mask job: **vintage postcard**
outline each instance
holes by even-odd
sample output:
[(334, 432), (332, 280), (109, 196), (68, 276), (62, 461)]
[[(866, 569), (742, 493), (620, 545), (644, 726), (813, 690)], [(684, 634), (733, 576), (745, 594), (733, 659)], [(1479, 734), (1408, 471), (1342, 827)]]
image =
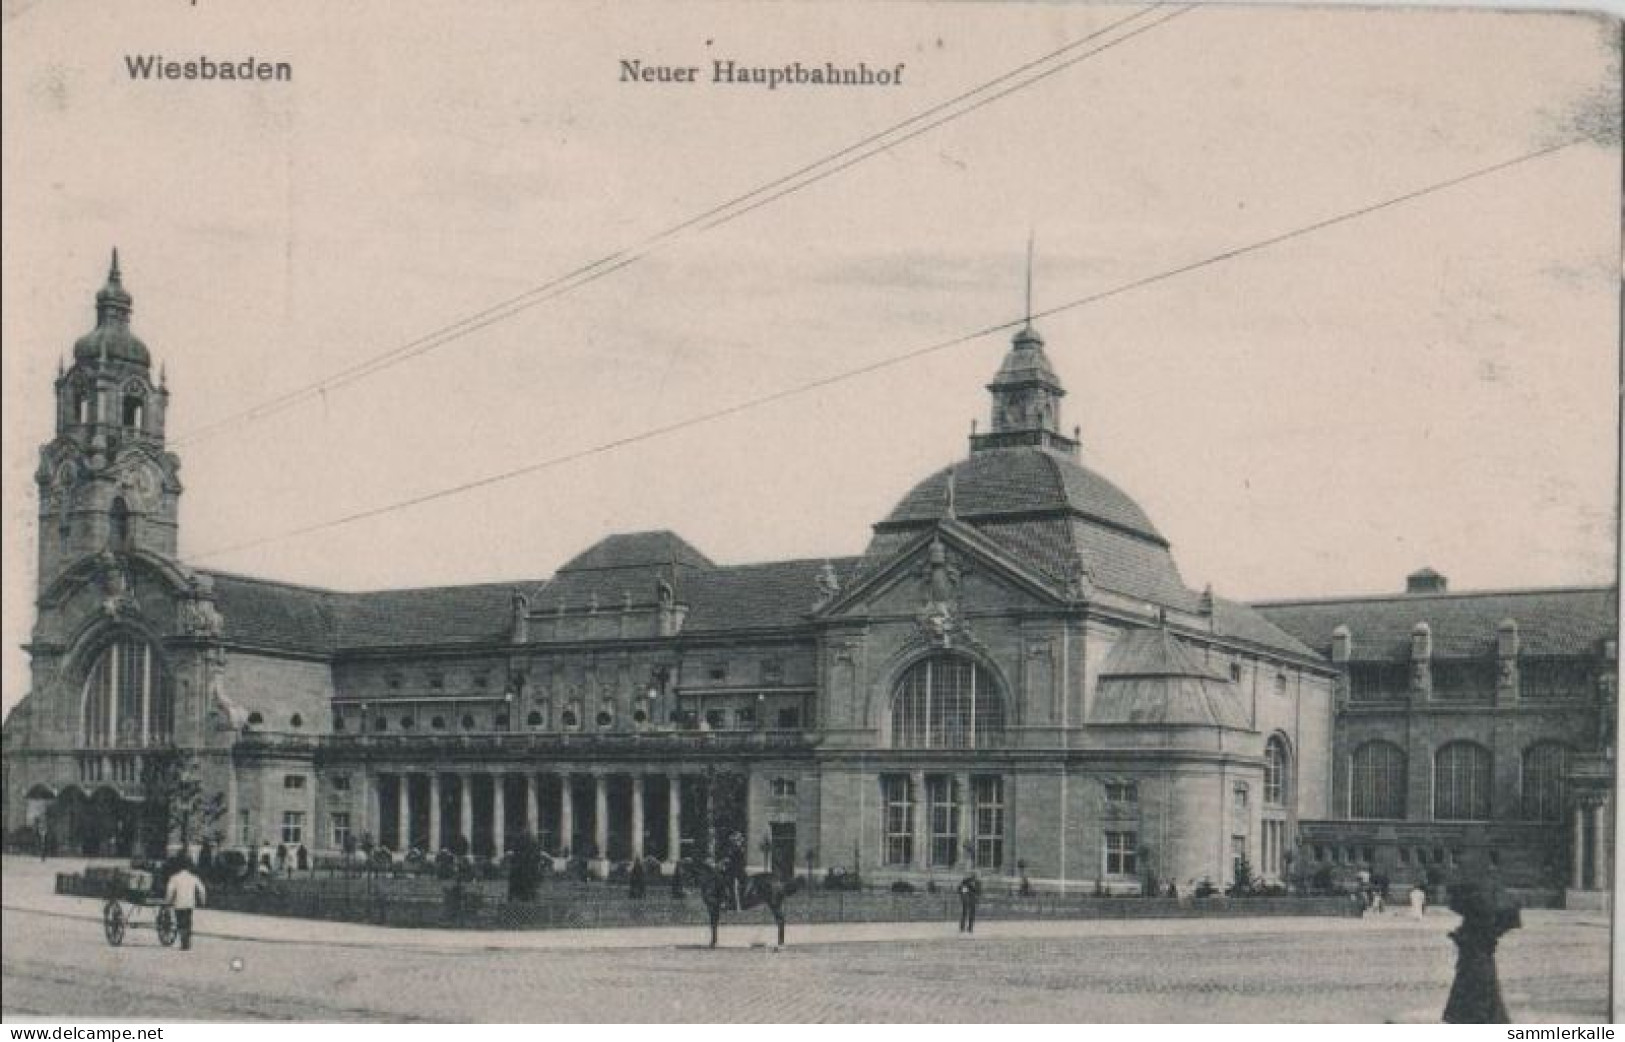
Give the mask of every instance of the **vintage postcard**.
[(1425, 7), (1047, 3), (612, 3), (6, 0), (4, 10), (4, 999), (6, 1020), (401, 1022), (1529, 1022), (1583, 1025), (1611, 1019), (1617, 756), (1621, 22), (1601, 13)]

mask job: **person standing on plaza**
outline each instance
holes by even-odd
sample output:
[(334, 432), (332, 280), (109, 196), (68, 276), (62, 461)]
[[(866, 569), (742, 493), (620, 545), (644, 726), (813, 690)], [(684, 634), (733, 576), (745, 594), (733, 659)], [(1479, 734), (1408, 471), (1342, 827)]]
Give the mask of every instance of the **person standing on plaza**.
[(1420, 920), (1424, 917), (1426, 894), (1420, 883), (1412, 886), (1409, 895), (1409, 903), (1413, 919)]
[(193, 930), (195, 908), (206, 900), (206, 890), (203, 883), (191, 870), (191, 861), (183, 856), (177, 863), (175, 871), (170, 875), (167, 885), (165, 901), (174, 910), (180, 939), (181, 950), (190, 950)]
[(962, 879), (957, 889), (960, 899), (960, 914), (959, 929), (961, 933), (974, 934), (976, 911), (981, 885), (974, 869)]

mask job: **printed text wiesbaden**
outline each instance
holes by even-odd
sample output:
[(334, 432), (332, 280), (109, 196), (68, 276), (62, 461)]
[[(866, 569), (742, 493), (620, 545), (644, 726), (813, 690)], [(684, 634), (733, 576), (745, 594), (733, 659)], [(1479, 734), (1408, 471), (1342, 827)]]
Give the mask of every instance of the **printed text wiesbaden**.
[(163, 54), (133, 55), (125, 54), (124, 59), (129, 78), (135, 80), (242, 81), (291, 81), (293, 76), (291, 63), (284, 61), (273, 62), (250, 56), (239, 59), (217, 59), (201, 56), (180, 61), (166, 59)]

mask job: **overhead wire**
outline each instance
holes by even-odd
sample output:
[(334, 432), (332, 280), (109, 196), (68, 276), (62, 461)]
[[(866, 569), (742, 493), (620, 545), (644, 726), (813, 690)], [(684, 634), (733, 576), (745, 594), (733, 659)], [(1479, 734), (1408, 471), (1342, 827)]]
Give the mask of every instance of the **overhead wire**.
[[(1190, 3), (1080, 54), (1070, 53), (1166, 5), (1155, 3), (866, 137), (651, 235), (633, 247), (618, 250), (412, 340), (324, 377), (204, 424), (170, 439), (173, 447), (184, 447), (234, 427), (257, 421), (463, 339), (549, 301), (562, 297), (634, 264), (685, 233), (710, 231), (820, 182), (899, 145), (1093, 57), (1192, 10)], [(984, 97), (977, 96), (1037, 69), (1037, 73)], [(975, 98), (975, 102), (956, 109), (963, 102)], [(893, 136), (913, 126), (906, 135)]]
[(586, 447), (385, 504), (208, 551), (195, 557), (206, 559), (325, 531), (452, 497), (603, 454), (843, 383), (997, 333), (1016, 329), (1030, 320), (1058, 315), (1149, 286), (1249, 255), (1477, 180), (1550, 155), (1583, 142), (1572, 140), (1537, 149), (1313, 222), (1288, 231), (1217, 252), (1192, 261), (1032, 312), (1029, 316), (993, 324), (852, 368)]

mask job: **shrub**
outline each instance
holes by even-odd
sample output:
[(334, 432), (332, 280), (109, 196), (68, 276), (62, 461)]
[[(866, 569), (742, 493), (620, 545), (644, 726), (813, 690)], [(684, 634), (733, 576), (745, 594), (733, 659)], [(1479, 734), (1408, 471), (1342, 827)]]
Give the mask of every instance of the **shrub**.
[(1323, 865), (1316, 870), (1311, 879), (1311, 889), (1318, 894), (1327, 894), (1332, 892), (1334, 883), (1332, 867)]

